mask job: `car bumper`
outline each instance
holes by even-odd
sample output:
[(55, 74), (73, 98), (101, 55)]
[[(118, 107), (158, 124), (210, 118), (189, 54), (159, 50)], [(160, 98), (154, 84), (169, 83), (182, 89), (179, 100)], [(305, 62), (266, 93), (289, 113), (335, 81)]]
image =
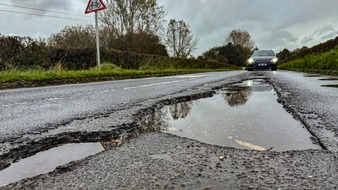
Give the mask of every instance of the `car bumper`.
[(250, 64), (247, 66), (247, 70), (262, 69), (267, 69), (276, 70), (277, 68), (277, 64), (271, 63), (253, 63), (255, 64)]

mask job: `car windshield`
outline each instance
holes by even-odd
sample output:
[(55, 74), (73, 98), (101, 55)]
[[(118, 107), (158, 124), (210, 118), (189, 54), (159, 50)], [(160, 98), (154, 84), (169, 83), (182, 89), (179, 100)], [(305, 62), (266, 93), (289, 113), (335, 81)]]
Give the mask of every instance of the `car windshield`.
[(270, 50), (261, 50), (259, 51), (255, 51), (253, 54), (253, 56), (275, 56), (274, 52)]

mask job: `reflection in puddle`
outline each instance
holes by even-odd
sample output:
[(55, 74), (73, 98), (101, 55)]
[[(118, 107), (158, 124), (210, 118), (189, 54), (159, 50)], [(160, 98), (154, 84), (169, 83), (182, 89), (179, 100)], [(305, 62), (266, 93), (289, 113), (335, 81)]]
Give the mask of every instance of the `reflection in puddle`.
[(230, 107), (237, 107), (245, 104), (248, 100), (251, 95), (252, 90), (251, 89), (251, 84), (246, 84), (248, 85), (234, 85), (233, 88), (229, 89), (223, 89), (227, 91), (223, 91), (219, 92), (224, 94), (224, 98)]
[(246, 148), (235, 142), (243, 141), (253, 145), (258, 145), (264, 147), (273, 147), (273, 151), (297, 150), (306, 149), (321, 149), (321, 147), (312, 143), (310, 139), (311, 135), (303, 126), (300, 122), (295, 120), (291, 115), (284, 110), (281, 104), (277, 103), (277, 97), (275, 92), (271, 86), (262, 80), (255, 80), (251, 81), (246, 81), (218, 91), (213, 97), (187, 102), (167, 106), (151, 115), (143, 121), (146, 126), (157, 125), (159, 130), (166, 131), (176, 135), (198, 140), (206, 143), (239, 148)]
[[(95, 143), (88, 143), (66, 144), (58, 147), (52, 148), (46, 151), (40, 152), (30, 157), (20, 160), (16, 163), (12, 163), (9, 167), (4, 169), (0, 171), (0, 187), (4, 186), (9, 184), (26, 178), (30, 178), (38, 175), (54, 171), (58, 167), (69, 163), (73, 161), (79, 160), (106, 150), (110, 150), (127, 140), (138, 136), (143, 133), (155, 131), (159, 131), (161, 128), (153, 127), (141, 127), (136, 130), (123, 134), (120, 139), (113, 139), (109, 141), (103, 141)], [(159, 126), (155, 123), (147, 123), (153, 126)], [(151, 122), (151, 119), (147, 120)]]
[(105, 150), (100, 143), (80, 143), (78, 144), (68, 144), (47, 150), (47, 151), (37, 153), (36, 155), (23, 159), (18, 162), (10, 164), (11, 166), (1, 171), (0, 172), (0, 187), (8, 184), (14, 182), (21, 180), (21, 179), (33, 177), (40, 174), (47, 173), (53, 171), (57, 167), (71, 162), (72, 161), (81, 159)]

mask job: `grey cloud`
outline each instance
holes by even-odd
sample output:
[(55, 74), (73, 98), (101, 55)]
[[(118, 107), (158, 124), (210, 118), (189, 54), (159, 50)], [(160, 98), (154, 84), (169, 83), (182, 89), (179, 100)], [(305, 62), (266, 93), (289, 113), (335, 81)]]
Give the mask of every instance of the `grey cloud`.
[[(337, 12), (338, 0), (157, 0), (159, 4), (164, 6), (168, 13), (166, 20), (173, 18), (186, 21), (190, 26), (191, 31), (200, 37), (197, 50), (195, 54), (199, 55), (209, 48), (223, 44), (226, 37), (233, 29), (244, 29), (248, 31), (258, 46), (277, 50), (281, 48), (295, 49), (304, 45), (311, 46), (337, 36), (337, 31), (332, 29), (338, 29), (338, 16)], [(57, 31), (66, 25), (75, 24), (83, 24), (76, 21), (68, 20), (50, 20), (45, 26), (40, 23), (48, 18), (40, 17), (31, 17), (19, 16), (12, 18), (10, 23), (6, 22), (11, 14), (1, 13), (0, 20), (3, 26), (2, 33), (19, 33), (25, 35), (39, 35), (41, 34), (46, 36)], [(36, 7), (34, 8), (64, 11), (69, 11), (73, 13), (83, 13), (88, 0), (3, 0), (19, 6)], [(37, 29), (42, 30), (37, 34)], [(86, 15), (90, 18), (91, 15)]]
[[(29, 7), (31, 7), (39, 9), (49, 9), (56, 10), (54, 9), (65, 10), (69, 10), (71, 6), (70, 6), (71, 4), (69, 0), (68, 1), (56, 0), (11, 0), (11, 3), (14, 5)], [(44, 11), (40, 11), (39, 14), (44, 13)], [(36, 10), (31, 10), (31, 12), (36, 12)]]
[[(192, 32), (208, 39), (222, 43), (231, 30), (238, 28), (247, 30), (251, 35), (254, 41), (260, 46), (275, 49), (284, 48), (293, 49), (303, 46), (305, 42), (308, 45), (313, 45), (334, 36), (333, 28), (338, 26), (337, 8), (338, 4), (338, 0), (324, 0), (326, 1), (315, 0), (222, 0), (158, 0), (159, 3), (164, 5), (168, 12), (168, 18), (173, 18), (182, 19), (190, 24)], [(201, 38), (197, 52), (204, 52), (212, 43), (205, 41)], [(332, 28), (323, 28), (322, 34), (316, 31), (316, 27), (320, 27), (326, 25)]]
[(301, 40), (301, 43), (306, 44), (307, 44), (313, 41), (317, 41), (318, 39), (323, 40), (327, 40), (334, 37), (338, 35), (337, 31), (332, 27), (330, 26), (323, 26), (323, 27), (316, 30), (310, 35), (305, 37)]

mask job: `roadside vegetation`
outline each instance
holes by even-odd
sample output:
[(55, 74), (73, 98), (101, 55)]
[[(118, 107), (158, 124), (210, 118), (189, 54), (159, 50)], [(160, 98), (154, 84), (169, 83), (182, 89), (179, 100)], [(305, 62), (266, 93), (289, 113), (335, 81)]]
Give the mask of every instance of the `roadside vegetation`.
[(321, 53), (314, 53), (306, 55), (303, 57), (299, 58), (280, 64), (279, 67), (280, 69), (295, 70), (295, 71), (310, 72), (320, 73), (334, 75), (338, 75), (338, 46), (335, 47), (335, 48), (327, 52)]
[[(249, 34), (246, 30), (235, 29), (226, 37), (224, 43), (207, 51), (197, 58), (192, 55), (198, 45), (198, 37), (194, 35), (186, 21), (173, 18), (167, 22), (164, 18), (166, 14), (165, 7), (159, 5), (156, 0), (131, 1), (121, 0), (107, 0), (107, 9), (99, 12), (100, 23), (99, 30), (101, 62), (105, 63), (100, 71), (96, 69), (96, 50), (95, 27), (90, 24), (86, 25), (68, 26), (44, 39), (35, 39), (23, 36), (4, 35), (0, 34), (0, 88), (42, 85), (55, 84), (86, 82), (104, 80), (147, 77), (224, 70), (236, 70), (244, 66), (247, 57), (254, 47), (254, 43)], [(12, 82), (12, 86), (7, 84)]]
[(314, 46), (310, 48), (303, 46), (302, 48), (298, 48), (292, 51), (285, 49), (278, 53), (277, 54), (278, 59), (279, 57), (280, 63), (279, 68), (282, 69), (298, 71), (315, 73), (333, 75), (338, 76), (338, 36), (335, 38), (327, 41)]
[(101, 66), (101, 71), (94, 68), (87, 70), (70, 70), (56, 69), (44, 70), (38, 69), (18, 70), (14, 69), (0, 72), (0, 83), (12, 82), (19, 81), (27, 81), (63, 79), (76, 79), (98, 77), (110, 77), (111, 79), (128, 78), (140, 78), (155, 75), (153, 76), (169, 75), (204, 72), (215, 71), (233, 70), (237, 68), (235, 67), (215, 69), (155, 69), (157, 68), (136, 70), (128, 69), (122, 69), (110, 63), (106, 63)]

